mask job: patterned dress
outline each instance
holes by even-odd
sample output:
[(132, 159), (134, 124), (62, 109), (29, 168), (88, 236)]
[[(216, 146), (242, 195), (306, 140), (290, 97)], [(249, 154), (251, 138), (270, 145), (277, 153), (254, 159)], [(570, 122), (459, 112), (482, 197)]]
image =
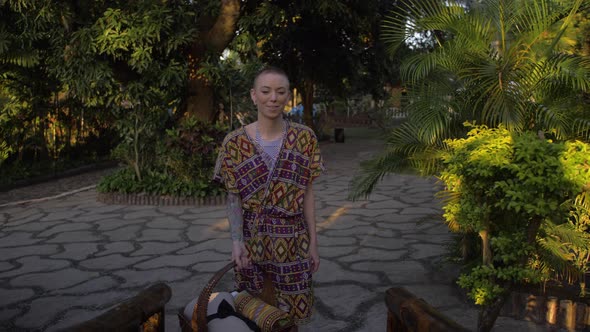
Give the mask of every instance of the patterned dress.
[(276, 163), (272, 163), (260, 145), (248, 135), (244, 127), (236, 130), (227, 135), (222, 145), (215, 170), (214, 179), (222, 182), (230, 193), (238, 194), (242, 199), (244, 240), (254, 268), (236, 272), (236, 283), (239, 290), (245, 289), (254, 293), (260, 293), (263, 286), (263, 275), (268, 275), (273, 282), (279, 308), (289, 313), (297, 324), (305, 323), (310, 317), (313, 306), (312, 280), (310, 271), (311, 265), (309, 254), (310, 239), (303, 213), (303, 206), (305, 189), (324, 169), (316, 136), (308, 127), (294, 123), (286, 122), (283, 141)]

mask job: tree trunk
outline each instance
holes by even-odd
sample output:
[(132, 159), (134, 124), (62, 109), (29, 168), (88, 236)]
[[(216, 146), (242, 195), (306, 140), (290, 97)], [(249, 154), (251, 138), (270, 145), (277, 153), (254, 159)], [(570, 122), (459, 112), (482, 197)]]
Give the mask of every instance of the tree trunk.
[[(480, 332), (489, 332), (493, 327), (502, 307), (503, 307), (509, 292), (507, 292), (494, 300), (491, 304), (481, 307), (479, 313), (477, 331)], [(485, 227), (478, 232), (482, 242), (482, 261), (483, 265), (493, 265), (492, 258), (493, 260), (490, 239), (489, 229)]]
[(315, 130), (313, 120), (313, 112), (314, 86), (313, 81), (307, 79), (303, 81), (303, 87), (301, 88), (303, 111), (303, 115), (304, 123), (309, 127)]
[(38, 161), (46, 159), (50, 156), (50, 152), (47, 140), (45, 136), (46, 131), (48, 128), (48, 116), (50, 112), (47, 107), (47, 106), (41, 103), (37, 103), (32, 105), (39, 110), (37, 114), (36, 122), (37, 128), (36, 136), (38, 144), (36, 142), (34, 147), (35, 151), (34, 156), (35, 156), (34, 161)]
[[(494, 302), (487, 306), (483, 306), (480, 310), (478, 318), (478, 325), (477, 332), (487, 332), (491, 330), (503, 306), (511, 292), (513, 287), (512, 282), (506, 282), (502, 287), (505, 291), (502, 295), (495, 299)], [(537, 234), (541, 225), (542, 219), (538, 217), (532, 218), (527, 227), (527, 243), (533, 245), (536, 241)], [(486, 264), (486, 252), (485, 243), (483, 243), (484, 239), (490, 237), (487, 231), (484, 230), (479, 232), (482, 239), (482, 245), (484, 253), (484, 264)], [(525, 265), (528, 260), (528, 255), (521, 258), (520, 264)], [(491, 251), (489, 257), (491, 264)], [(489, 238), (488, 240), (488, 246), (489, 244)]]
[(479, 235), (482, 241), (482, 252), (483, 264), (486, 265), (491, 265), (492, 263), (492, 254), (490, 241), (489, 236), (489, 231), (486, 229), (484, 229), (479, 232)]
[(202, 120), (209, 121), (213, 120), (215, 112), (213, 87), (206, 77), (196, 74), (202, 62), (206, 60), (207, 55), (217, 55), (221, 54), (231, 41), (235, 34), (237, 21), (240, 13), (240, 0), (221, 0), (221, 6), (219, 14), (216, 18), (214, 23), (208, 30), (200, 31), (199, 37), (193, 44), (190, 49), (189, 55), (189, 78), (185, 100), (181, 108), (184, 114), (192, 115)]
[[(540, 217), (535, 217), (531, 219), (527, 228), (527, 243), (533, 245), (536, 241), (536, 239), (542, 220)], [(525, 263), (527, 262), (522, 262)]]
[(494, 302), (489, 305), (481, 307), (478, 317), (477, 332), (489, 332), (494, 326), (495, 322), (511, 291), (512, 286), (508, 285), (504, 285), (506, 292), (494, 300)]
[(189, 79), (188, 90), (185, 104), (186, 108), (184, 114), (193, 116), (204, 121), (211, 121), (214, 116), (214, 95), (213, 88), (205, 78), (196, 78), (194, 79)]

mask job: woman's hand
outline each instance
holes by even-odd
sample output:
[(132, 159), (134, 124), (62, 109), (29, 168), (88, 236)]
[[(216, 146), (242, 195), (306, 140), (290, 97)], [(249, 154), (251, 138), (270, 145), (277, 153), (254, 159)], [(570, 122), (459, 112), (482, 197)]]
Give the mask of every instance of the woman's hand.
[(311, 269), (311, 273), (315, 273), (319, 269), (320, 261), (319, 255), (318, 248), (316, 243), (312, 243), (310, 247), (310, 251), (309, 253), (310, 257)]
[(232, 241), (232, 261), (236, 263), (236, 268), (238, 272), (245, 268), (251, 268), (251, 262), (248, 256), (248, 252), (245, 246), (243, 241)]

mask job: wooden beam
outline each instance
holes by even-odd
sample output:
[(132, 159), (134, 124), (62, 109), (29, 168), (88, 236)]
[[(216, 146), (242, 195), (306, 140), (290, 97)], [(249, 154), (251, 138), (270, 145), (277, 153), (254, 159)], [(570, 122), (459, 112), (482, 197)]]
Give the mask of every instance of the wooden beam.
[(112, 331), (139, 331), (141, 325), (157, 314), (161, 315), (157, 318), (160, 332), (164, 330), (165, 305), (171, 297), (171, 290), (169, 286), (164, 283), (157, 283), (142, 291), (135, 296), (117, 305), (113, 308), (102, 314), (92, 319), (68, 328), (67, 331), (77, 332)]
[(442, 314), (423, 300), (418, 298), (403, 288), (391, 288), (386, 291), (386, 296), (385, 300), (388, 310), (388, 332), (398, 331), (405, 332), (465, 332), (470, 331)]

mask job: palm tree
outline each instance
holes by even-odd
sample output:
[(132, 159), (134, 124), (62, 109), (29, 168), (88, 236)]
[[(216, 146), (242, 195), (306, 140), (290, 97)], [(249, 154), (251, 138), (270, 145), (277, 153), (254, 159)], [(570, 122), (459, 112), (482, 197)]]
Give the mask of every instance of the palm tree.
[(588, 7), (588, 1), (572, 0), (570, 6), (564, 6), (563, 1), (539, 0), (488, 0), (474, 1), (469, 8), (457, 1), (426, 0), (422, 1), (401, 0), (400, 9), (389, 14), (383, 24), (383, 38), (393, 53), (416, 34), (427, 32), (435, 47), (406, 58), (401, 67), (402, 80), (408, 91), (408, 121), (390, 133), (387, 150), (380, 156), (364, 165), (365, 175), (355, 183), (352, 197), (367, 195), (384, 174), (411, 166), (427, 174), (435, 172), (436, 150), (442, 148), (445, 139), (463, 137), (468, 130), (462, 125), (467, 121), (492, 126), (502, 125), (512, 131), (539, 131), (556, 139), (576, 138), (586, 140), (590, 139), (590, 113), (588, 104), (580, 103), (581, 96), (590, 89), (590, 58), (576, 54), (567, 33), (577, 13)]
[[(440, 156), (446, 148), (445, 140), (465, 137), (469, 129), (464, 126), (465, 122), (507, 128), (511, 133), (534, 132), (541, 136), (558, 140), (590, 140), (590, 105), (579, 101), (590, 91), (590, 58), (576, 53), (575, 43), (570, 33), (577, 14), (590, 8), (588, 0), (477, 0), (473, 1), (433, 0), (414, 1), (400, 0), (397, 10), (390, 13), (383, 23), (383, 37), (392, 53), (418, 35), (427, 47), (404, 60), (401, 67), (401, 76), (407, 91), (408, 102), (405, 110), (409, 115), (406, 122), (392, 131), (382, 154), (362, 165), (363, 175), (353, 182), (352, 198), (368, 195), (383, 176), (389, 173), (412, 168), (425, 175), (439, 174), (442, 166)], [(498, 314), (489, 314), (498, 308), (487, 307), (478, 324), (480, 331), (489, 330)], [(494, 305), (502, 307), (502, 300)], [(588, 200), (580, 200), (585, 202), (587, 212)]]

